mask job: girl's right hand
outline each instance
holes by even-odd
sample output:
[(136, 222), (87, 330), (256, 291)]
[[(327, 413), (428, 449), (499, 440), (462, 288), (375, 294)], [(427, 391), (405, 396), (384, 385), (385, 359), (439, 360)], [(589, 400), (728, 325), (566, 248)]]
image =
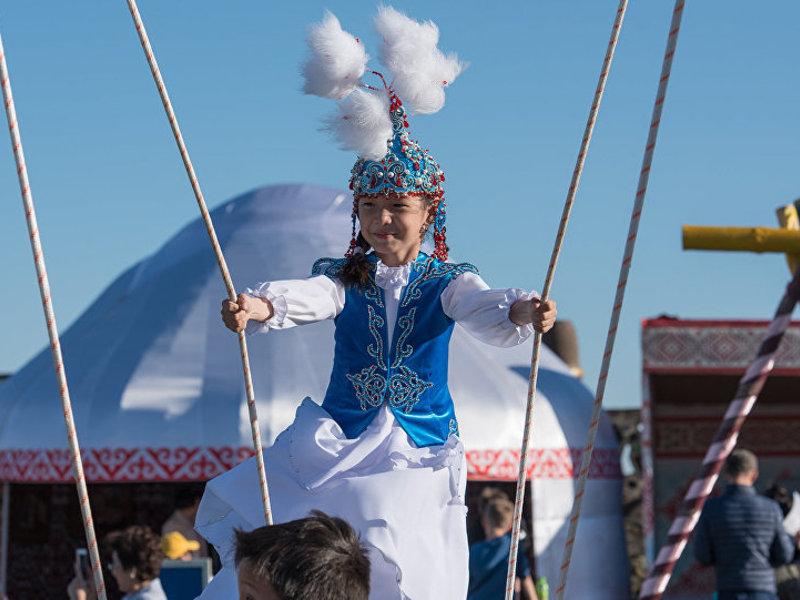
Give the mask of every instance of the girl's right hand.
[(247, 324), (250, 319), (262, 322), (267, 320), (272, 317), (273, 311), (273, 307), (269, 301), (244, 294), (239, 294), (235, 303), (227, 299), (222, 301), (222, 307), (221, 311), (222, 319), (226, 327), (233, 331), (238, 333), (244, 331)]

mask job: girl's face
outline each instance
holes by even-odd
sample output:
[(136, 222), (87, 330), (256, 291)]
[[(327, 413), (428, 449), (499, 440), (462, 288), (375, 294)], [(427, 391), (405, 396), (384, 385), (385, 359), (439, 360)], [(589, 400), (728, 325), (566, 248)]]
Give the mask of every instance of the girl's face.
[(421, 245), (422, 237), (429, 224), (429, 203), (423, 199), (412, 195), (391, 193), (387, 195), (358, 197), (358, 216), (363, 237), (379, 255), (401, 256), (413, 258)]

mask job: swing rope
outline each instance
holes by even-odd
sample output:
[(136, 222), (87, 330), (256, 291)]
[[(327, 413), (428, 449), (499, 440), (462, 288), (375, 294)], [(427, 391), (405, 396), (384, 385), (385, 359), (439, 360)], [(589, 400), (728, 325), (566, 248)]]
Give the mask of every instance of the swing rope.
[(791, 315), (800, 298), (800, 268), (788, 286), (782, 298), (755, 357), (740, 380), (736, 393), (728, 408), (704, 458), (700, 471), (689, 487), (669, 530), (667, 539), (641, 588), (639, 600), (661, 600), (672, 573), (698, 521), (704, 504), (716, 484), (723, 464), (737, 443), (738, 436), (764, 385), (775, 364), (775, 354), (791, 321)]
[(676, 0), (674, 8), (653, 111), (633, 208), (608, 331), (588, 434), (587, 444), (583, 452), (579, 474), (560, 571), (560, 579), (556, 592), (556, 599), (563, 600), (583, 500), (598, 428), (608, 374), (630, 269), (633, 257), (645, 197), (664, 104), (674, 56), (678, 39), (685, 0)]
[[(197, 176), (194, 169), (175, 114), (135, 0), (127, 0), (128, 5), (132, 18), (175, 139), (188, 176), (209, 237), (230, 301), (236, 302), (237, 294), (211, 219)], [(272, 514), (264, 461), (258, 418), (245, 333), (238, 334), (253, 444), (256, 458), (265, 519), (268, 525), (272, 525)]]
[[(620, 0), (595, 93), (568, 191), (541, 296), (542, 303), (548, 299), (577, 191), (583, 171), (594, 128), (629, 0)], [(542, 341), (542, 334), (537, 332), (534, 337), (523, 437), (521, 445), (512, 529), (511, 543), (508, 564), (505, 600), (513, 599), (517, 559), (528, 466), (528, 449), (532, 426), (534, 404)]]
[(60, 393), (71, 458), (73, 474), (77, 489), (87, 545), (96, 593), (100, 600), (106, 600), (106, 592), (83, 466), (77, 432), (75, 425), (68, 385), (61, 349), (55, 314), (52, 302), (43, 249), (41, 243), (34, 205), (11, 87), (3, 43), (0, 35), (0, 81), (5, 102), (5, 107), (30, 240), (38, 281), (42, 305), (44, 312), (54, 366)]

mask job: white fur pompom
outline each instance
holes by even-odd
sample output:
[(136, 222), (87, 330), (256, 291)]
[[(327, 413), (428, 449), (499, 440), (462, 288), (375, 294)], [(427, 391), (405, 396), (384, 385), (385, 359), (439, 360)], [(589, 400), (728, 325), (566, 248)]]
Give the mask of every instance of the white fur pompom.
[(389, 113), (389, 103), (387, 95), (381, 91), (377, 92), (358, 88), (338, 103), (338, 113), (325, 118), (325, 130), (329, 131), (338, 141), (342, 149), (355, 151), (360, 157), (371, 160), (381, 160), (388, 151), (387, 143), (393, 136), (392, 124)]
[(343, 98), (357, 88), (365, 70), (368, 58), (363, 45), (357, 38), (342, 29), (339, 20), (327, 10), (322, 21), (311, 26), (307, 39), (310, 52), (310, 56), (303, 66), (302, 70), (305, 80), (303, 91), (307, 94), (311, 94), (338, 100)]
[(444, 87), (452, 83), (466, 66), (455, 54), (445, 55), (437, 46), (439, 39), (439, 29), (433, 21), (417, 22), (389, 6), (381, 6), (378, 11), (375, 22), (376, 29), (383, 39), (380, 56), (383, 63), (391, 73), (393, 80), (392, 86), (399, 96), (415, 113), (435, 113), (443, 107), (445, 99)]

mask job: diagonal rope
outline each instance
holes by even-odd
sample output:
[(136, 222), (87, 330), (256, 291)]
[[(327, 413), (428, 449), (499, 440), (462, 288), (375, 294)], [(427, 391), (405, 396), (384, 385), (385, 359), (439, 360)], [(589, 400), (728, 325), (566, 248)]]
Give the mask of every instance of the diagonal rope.
[[(600, 74), (568, 191), (541, 296), (541, 301), (546, 301), (549, 297), (559, 257), (563, 245), (567, 227), (580, 181), (593, 132), (627, 7), (629, 0), (620, 0)], [(513, 599), (517, 559), (528, 466), (528, 449), (532, 426), (532, 420), (542, 341), (542, 334), (537, 332), (534, 337), (524, 429), (520, 453), (512, 529), (511, 546), (509, 556), (505, 599), (509, 600)]]
[(798, 270), (783, 296), (755, 357), (740, 380), (736, 393), (727, 410), (703, 461), (700, 471), (690, 486), (669, 531), (667, 539), (641, 588), (639, 600), (661, 600), (676, 564), (679, 559), (698, 520), (703, 506), (717, 482), (723, 464), (736, 445), (741, 428), (754, 405), (775, 363), (775, 354), (790, 323), (793, 310), (800, 299), (800, 270)]
[(71, 458), (73, 474), (77, 489), (95, 589), (99, 600), (106, 600), (106, 592), (84, 471), (65, 370), (46, 268), (37, 222), (33, 197), (30, 187), (25, 159), (2, 40), (0, 35), (0, 76), (10, 134), (34, 261), (37, 274), (41, 300), (45, 316), (53, 361), (58, 383)]
[(676, 0), (674, 8), (657, 92), (634, 203), (629, 230), (620, 271), (597, 387), (586, 447), (583, 452), (578, 479), (560, 573), (560, 580), (555, 594), (558, 600), (563, 600), (583, 500), (598, 428), (607, 379), (626, 288), (634, 251), (655, 148), (682, 17), (685, 0)]
[[(138, 35), (156, 85), (189, 179), (219, 267), (230, 300), (234, 303), (238, 297), (212, 222), (197, 176), (195, 172), (165, 85), (135, 0), (126, 0)], [(265, 519), (267, 524), (272, 524), (272, 515), (258, 419), (245, 333), (241, 331), (238, 336), (244, 377), (253, 444), (255, 452)]]

